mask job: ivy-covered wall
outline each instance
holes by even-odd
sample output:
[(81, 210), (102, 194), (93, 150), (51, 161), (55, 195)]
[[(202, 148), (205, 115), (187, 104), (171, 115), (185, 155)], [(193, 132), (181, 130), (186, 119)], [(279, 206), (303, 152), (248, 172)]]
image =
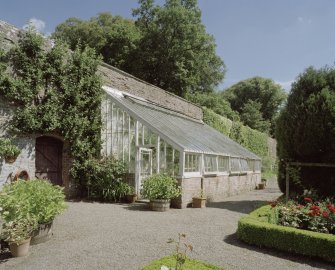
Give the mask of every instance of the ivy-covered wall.
[(253, 152), (262, 158), (262, 171), (273, 171), (275, 166), (276, 160), (276, 153), (275, 148), (276, 141), (268, 137), (268, 135), (252, 129), (248, 127), (243, 125), (239, 122), (234, 122), (222, 116), (217, 114), (211, 110), (207, 108), (203, 108), (204, 118), (204, 122), (227, 136), (237, 142), (243, 146), (247, 149)]

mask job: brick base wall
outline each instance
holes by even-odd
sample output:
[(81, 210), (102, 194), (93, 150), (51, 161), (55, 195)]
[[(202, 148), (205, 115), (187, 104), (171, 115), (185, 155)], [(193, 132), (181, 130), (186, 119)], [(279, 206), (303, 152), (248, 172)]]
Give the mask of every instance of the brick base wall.
[[(246, 173), (248, 174), (236, 175), (231, 175), (211, 176), (203, 178), (203, 191), (208, 201), (216, 202), (228, 197), (249, 191), (255, 189), (257, 185), (261, 180), (261, 173)], [(201, 189), (201, 177), (194, 177), (192, 178), (184, 178), (178, 180), (182, 188), (182, 195), (178, 198), (172, 201), (172, 206), (179, 208), (185, 208), (192, 205), (192, 197), (200, 195)]]

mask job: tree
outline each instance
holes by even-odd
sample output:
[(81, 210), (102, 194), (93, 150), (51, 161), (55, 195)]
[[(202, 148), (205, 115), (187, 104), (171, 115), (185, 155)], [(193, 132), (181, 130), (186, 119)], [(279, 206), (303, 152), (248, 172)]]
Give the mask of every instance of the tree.
[(133, 11), (133, 15), (137, 18), (135, 23), (142, 35), (136, 51), (132, 61), (131, 73), (155, 85), (180, 96), (184, 96), (188, 93), (203, 92), (210, 92), (224, 78), (224, 62), (215, 54), (216, 45), (213, 37), (206, 32), (204, 26), (201, 21), (201, 13), (196, 0), (166, 0), (165, 6), (160, 6), (154, 5), (154, 0), (139, 0), (140, 7)]
[(252, 100), (248, 100), (244, 105), (241, 111), (240, 117), (242, 122), (246, 125), (253, 129), (255, 129), (268, 134), (270, 126), (270, 122), (263, 119), (262, 113), (260, 111), (261, 107), (261, 103)]
[[(285, 185), (285, 166), (286, 162), (291, 161), (321, 163), (335, 163), (335, 82), (335, 69), (326, 67), (318, 70), (310, 67), (301, 74), (293, 85), (285, 107), (280, 114), (277, 123), (276, 136), (278, 143), (278, 153), (281, 163), (280, 162), (279, 179), (280, 186), (284, 191)], [(313, 188), (318, 190), (321, 194), (332, 195), (335, 193), (335, 168), (302, 167), (299, 172), (300, 181), (296, 181), (295, 184), (290, 185), (291, 189), (300, 191), (304, 188)]]
[[(229, 88), (222, 93), (223, 97), (230, 102), (232, 109), (242, 114), (244, 109), (244, 119), (248, 119), (249, 122), (252, 119), (252, 115), (247, 117), (246, 113), (247, 109), (250, 110), (250, 105), (246, 105), (250, 100), (259, 104), (260, 106), (259, 111), (261, 115), (257, 121), (268, 121), (270, 124), (270, 133), (273, 134), (274, 132), (275, 119), (282, 105), (286, 98), (286, 94), (280, 85), (274, 83), (273, 80), (260, 77), (254, 77), (249, 79), (241, 81), (234, 85)], [(258, 123), (250, 123), (249, 124), (254, 126), (258, 126)]]
[(105, 62), (121, 69), (127, 69), (129, 55), (136, 47), (136, 45), (140, 37), (140, 31), (135, 27), (134, 21), (117, 16), (113, 16), (109, 13), (101, 13), (97, 16), (92, 18), (87, 21), (74, 18), (70, 18), (57, 26), (55, 31), (53, 34), (53, 38), (60, 39), (68, 44), (73, 51), (80, 43), (95, 49), (97, 53), (102, 55), (104, 62)]
[(232, 110), (229, 102), (224, 99), (223, 99), (221, 94), (217, 92), (205, 93), (198, 92), (193, 94), (188, 94), (186, 95), (186, 99), (200, 106), (208, 108), (218, 114), (228, 118), (233, 121), (237, 121), (240, 120), (239, 115), (238, 113)]

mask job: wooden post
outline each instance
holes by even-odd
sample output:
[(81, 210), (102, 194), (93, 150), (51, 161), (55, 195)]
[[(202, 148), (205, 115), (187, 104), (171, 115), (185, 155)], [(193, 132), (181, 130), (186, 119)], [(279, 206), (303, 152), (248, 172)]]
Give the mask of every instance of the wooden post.
[(286, 166), (286, 201), (290, 200), (289, 199), (289, 163), (287, 163)]

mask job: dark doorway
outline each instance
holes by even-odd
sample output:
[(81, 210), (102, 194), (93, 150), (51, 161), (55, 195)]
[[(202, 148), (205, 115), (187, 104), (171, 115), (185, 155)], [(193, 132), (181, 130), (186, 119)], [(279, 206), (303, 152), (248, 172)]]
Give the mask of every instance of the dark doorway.
[(55, 138), (46, 136), (42, 136), (37, 138), (35, 147), (36, 151), (35, 163), (36, 169), (35, 175), (37, 178), (50, 180), (52, 184), (54, 184), (62, 186), (63, 182), (62, 177), (62, 158), (63, 142)]

